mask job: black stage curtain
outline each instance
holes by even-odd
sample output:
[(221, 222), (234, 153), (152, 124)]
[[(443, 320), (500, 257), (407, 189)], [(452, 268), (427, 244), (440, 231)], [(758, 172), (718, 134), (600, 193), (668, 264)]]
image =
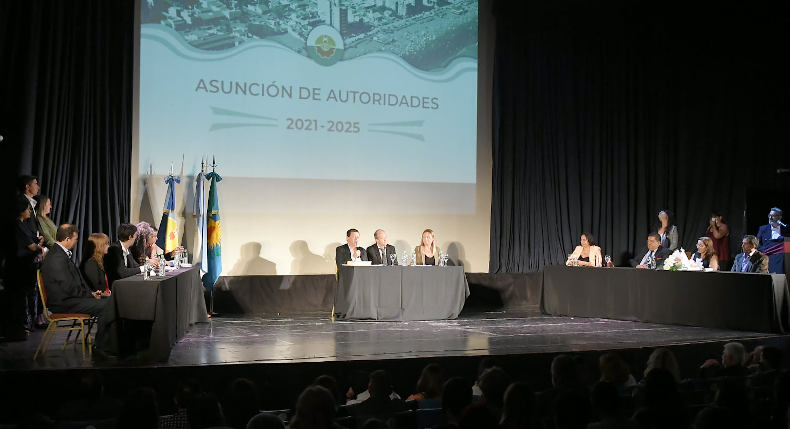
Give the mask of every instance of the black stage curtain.
[[(490, 272), (527, 272), (562, 263), (586, 230), (596, 236), (603, 251), (621, 265), (642, 249), (660, 208), (673, 209), (684, 249), (695, 250), (696, 239), (705, 232), (712, 209), (722, 211), (731, 229), (731, 251), (736, 254), (744, 231), (747, 190), (764, 187), (778, 196), (790, 189), (790, 174), (778, 174), (776, 169), (790, 167), (788, 136), (790, 90), (787, 53), (790, 30), (790, 16), (787, 4), (714, 3), (696, 6), (691, 2), (549, 0), (518, 2), (495, 2), (496, 38), (494, 81), (493, 168)], [(750, 214), (764, 219), (770, 207), (748, 208)], [(788, 201), (774, 201), (778, 205), (788, 207)]]
[[(3, 184), (14, 183), (18, 173), (38, 175), (42, 193), (51, 197), (53, 205), (52, 218), (57, 223), (75, 223), (79, 228), (84, 242), (90, 232), (104, 232), (113, 237), (118, 224), (129, 219), (133, 71), (134, 1), (79, 0), (69, 1), (20, 0), (0, 2), (0, 107), (2, 114), (0, 132), (4, 137), (2, 144)], [(7, 184), (3, 198), (10, 198), (13, 191)]]

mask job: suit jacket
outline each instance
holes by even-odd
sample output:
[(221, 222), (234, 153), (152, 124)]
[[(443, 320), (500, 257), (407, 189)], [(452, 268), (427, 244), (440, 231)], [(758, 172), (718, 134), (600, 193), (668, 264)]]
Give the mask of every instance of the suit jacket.
[[(367, 259), (371, 261), (373, 265), (392, 265), (389, 260), (390, 255), (394, 254), (397, 256), (396, 248), (393, 245), (387, 244), (385, 250), (385, 255), (386, 261), (382, 262), (380, 253), (378, 247), (375, 243), (367, 248)], [(394, 265), (398, 265), (397, 257), (396, 259)]]
[[(780, 240), (772, 240), (771, 236), (772, 236), (771, 226), (768, 224), (760, 226), (756, 237), (758, 238), (759, 242), (758, 250), (763, 250), (778, 242)], [(790, 237), (790, 228), (782, 226), (780, 226), (780, 234), (784, 237)]]
[(678, 248), (679, 238), (678, 229), (676, 225), (671, 225), (665, 233), (666, 239), (665, 241), (662, 241), (662, 247), (669, 249), (670, 251), (674, 251)]
[(35, 238), (41, 235), (41, 232), (39, 222), (37, 218), (35, 209), (32, 203), (31, 204), (28, 199), (28, 204), (30, 208), (30, 213), (31, 215), (24, 223), (30, 230)]
[(743, 269), (744, 265), (748, 265), (745, 272), (754, 273), (769, 273), (769, 257), (761, 252), (756, 250), (753, 255), (746, 261), (746, 253), (740, 253), (736, 255), (734, 263), (731, 269), (734, 272), (744, 272)]
[(113, 282), (116, 280), (132, 276), (140, 273), (140, 266), (134, 259), (130, 252), (126, 258), (126, 264), (124, 264), (124, 257), (120, 242), (114, 242), (109, 246), (108, 253), (105, 255), (103, 260), (106, 273), (110, 287), (112, 287)]
[[(351, 260), (351, 252), (348, 244), (344, 244), (337, 247), (336, 250), (336, 265), (339, 272), (340, 266)], [(361, 260), (367, 260), (365, 252), (365, 249), (361, 247), (356, 247), (360, 252), (360, 256)]]
[[(659, 246), (654, 255), (656, 260), (656, 269), (663, 269), (663, 265), (665, 261), (672, 253), (670, 250), (662, 246)], [(646, 263), (646, 259), (650, 251), (648, 250), (643, 257), (640, 264)]]
[(93, 290), (86, 284), (79, 270), (72, 260), (60, 246), (55, 244), (43, 260), (41, 268), (41, 273), (47, 296), (47, 307), (54, 312), (69, 312), (70, 303), (77, 299), (93, 298), (91, 294)]

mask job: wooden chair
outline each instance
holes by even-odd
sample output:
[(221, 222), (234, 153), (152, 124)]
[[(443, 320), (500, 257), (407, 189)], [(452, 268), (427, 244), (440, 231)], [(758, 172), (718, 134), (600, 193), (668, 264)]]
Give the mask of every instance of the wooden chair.
[[(50, 313), (47, 307), (47, 294), (45, 286), (43, 282), (40, 270), (37, 270), (37, 282), (45, 317), (48, 321), (48, 325), (41, 339), (34, 355), (34, 361), (41, 352), (46, 353), (46, 350), (55, 332), (67, 330), (68, 334), (61, 349), (64, 351), (69, 342), (73, 332), (78, 331), (80, 336), (82, 348), (82, 356), (84, 360), (86, 356), (86, 342), (87, 340), (89, 354), (91, 350), (91, 329), (95, 320), (89, 314), (77, 313)], [(77, 344), (77, 339), (75, 336), (74, 343), (75, 349)]]

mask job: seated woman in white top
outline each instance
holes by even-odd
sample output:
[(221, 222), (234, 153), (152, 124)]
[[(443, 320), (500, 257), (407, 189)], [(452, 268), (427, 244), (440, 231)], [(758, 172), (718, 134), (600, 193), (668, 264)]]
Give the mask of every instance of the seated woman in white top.
[(589, 233), (582, 233), (580, 240), (580, 245), (576, 247), (571, 255), (566, 262), (566, 265), (572, 265), (572, 260), (576, 258), (579, 266), (588, 266), (601, 267), (602, 262), (601, 249), (595, 245), (594, 237)]

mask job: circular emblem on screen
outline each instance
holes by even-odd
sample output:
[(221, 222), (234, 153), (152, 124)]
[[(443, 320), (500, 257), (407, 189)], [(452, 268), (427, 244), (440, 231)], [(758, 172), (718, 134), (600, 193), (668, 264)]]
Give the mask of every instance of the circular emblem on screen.
[(344, 46), (342, 38), (338, 31), (333, 27), (326, 25), (321, 25), (313, 29), (309, 34), (306, 42), (308, 55), (319, 64), (326, 66), (330, 66), (340, 60), (343, 56)]

